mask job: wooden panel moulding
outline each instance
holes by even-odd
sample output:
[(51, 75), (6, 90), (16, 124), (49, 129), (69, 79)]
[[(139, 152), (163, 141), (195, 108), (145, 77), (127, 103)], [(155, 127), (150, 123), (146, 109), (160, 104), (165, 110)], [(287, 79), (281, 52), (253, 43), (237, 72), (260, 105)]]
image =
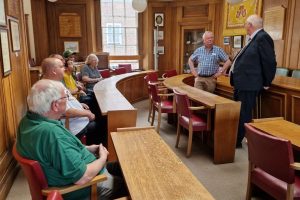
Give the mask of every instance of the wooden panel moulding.
[(263, 92), (260, 97), (260, 108), (261, 108), (260, 112), (260, 116), (261, 118), (276, 117), (284, 117), (286, 120), (287, 116), (287, 95), (288, 94), (279, 92), (269, 90)]
[(300, 124), (300, 96), (292, 95), (291, 96), (291, 121), (297, 124)]
[(206, 5), (189, 6), (184, 6), (183, 9), (183, 18), (196, 17), (208, 17), (208, 12), (209, 14), (208, 9), (209, 5), (208, 4)]

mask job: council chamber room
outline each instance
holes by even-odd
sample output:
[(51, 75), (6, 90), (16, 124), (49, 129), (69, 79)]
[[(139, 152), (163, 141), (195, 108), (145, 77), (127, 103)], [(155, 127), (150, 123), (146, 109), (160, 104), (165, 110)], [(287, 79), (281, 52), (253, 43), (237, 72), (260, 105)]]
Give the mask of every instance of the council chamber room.
[(296, 0), (0, 0), (0, 195), (0, 199), (16, 200), (37, 199), (57, 200), (66, 199), (182, 200), (300, 199), (300, 29), (298, 20), (300, 16), (300, 1)]

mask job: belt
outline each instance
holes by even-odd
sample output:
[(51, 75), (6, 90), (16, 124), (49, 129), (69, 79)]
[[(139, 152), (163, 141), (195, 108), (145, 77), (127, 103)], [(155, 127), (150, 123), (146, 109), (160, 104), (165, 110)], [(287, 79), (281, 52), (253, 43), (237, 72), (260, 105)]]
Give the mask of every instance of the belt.
[(202, 75), (198, 74), (199, 77), (211, 77), (215, 74), (209, 75)]

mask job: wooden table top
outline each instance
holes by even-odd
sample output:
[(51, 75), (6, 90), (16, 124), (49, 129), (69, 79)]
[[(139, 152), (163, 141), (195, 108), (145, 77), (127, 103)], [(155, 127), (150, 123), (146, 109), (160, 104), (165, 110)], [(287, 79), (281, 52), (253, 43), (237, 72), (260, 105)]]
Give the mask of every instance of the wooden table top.
[(300, 147), (300, 126), (291, 122), (281, 119), (277, 120), (265, 121), (262, 122), (248, 123), (252, 126), (260, 130), (276, 137), (288, 140), (290, 140), (293, 145), (299, 147)]
[(166, 200), (186, 199), (193, 200), (203, 200), (214, 199), (211, 195), (190, 171), (174, 153), (153, 128), (149, 128), (142, 130), (130, 130), (122, 132), (112, 132), (111, 135), (117, 154), (129, 191), (130, 195), (133, 200), (147, 199), (151, 200), (155, 199)]
[(232, 103), (233, 101), (229, 99), (198, 89), (194, 87), (188, 85), (183, 82), (183, 80), (192, 76), (193, 75), (187, 74), (182, 74), (176, 76), (165, 79), (164, 84), (167, 87), (171, 89), (177, 89), (179, 92), (186, 93), (190, 99), (200, 102), (206, 106), (210, 108), (214, 108), (216, 104)]
[(118, 82), (130, 77), (143, 74), (145, 75), (150, 72), (148, 71), (145, 71), (141, 72), (135, 72), (118, 75), (107, 78), (99, 82), (94, 86), (94, 90), (97, 101), (101, 111), (102, 115), (107, 115), (108, 110), (109, 111), (124, 110), (133, 110), (135, 109), (131, 104), (123, 95), (117, 88), (116, 86)]
[[(280, 76), (275, 76), (274, 80), (272, 82), (272, 86), (281, 87), (281, 88), (293, 90), (300, 91), (300, 79), (290, 77)], [(219, 84), (228, 87), (232, 87), (230, 84), (230, 77), (223, 76), (219, 76), (217, 80), (217, 84)]]

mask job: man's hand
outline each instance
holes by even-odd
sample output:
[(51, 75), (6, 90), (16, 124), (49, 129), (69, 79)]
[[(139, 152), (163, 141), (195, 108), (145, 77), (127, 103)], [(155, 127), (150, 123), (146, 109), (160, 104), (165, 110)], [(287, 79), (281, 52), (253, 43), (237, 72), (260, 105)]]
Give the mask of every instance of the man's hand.
[(87, 146), (86, 147), (90, 152), (94, 154), (99, 153), (98, 151), (99, 149), (99, 145), (94, 145), (96, 144)]
[(89, 112), (87, 116), (89, 119), (89, 121), (93, 121), (95, 118), (95, 116), (91, 111), (87, 110)]
[(101, 159), (103, 159), (107, 160), (107, 157), (109, 153), (105, 147), (101, 144), (99, 146), (99, 155)]
[(82, 90), (80, 90), (79, 93), (81, 96), (86, 96), (87, 94)]
[(191, 70), (192, 73), (194, 77), (198, 77), (198, 75), (196, 71), (195, 70)]
[(89, 110), (89, 106), (87, 104), (83, 103), (81, 103), (81, 104), (85, 110)]

